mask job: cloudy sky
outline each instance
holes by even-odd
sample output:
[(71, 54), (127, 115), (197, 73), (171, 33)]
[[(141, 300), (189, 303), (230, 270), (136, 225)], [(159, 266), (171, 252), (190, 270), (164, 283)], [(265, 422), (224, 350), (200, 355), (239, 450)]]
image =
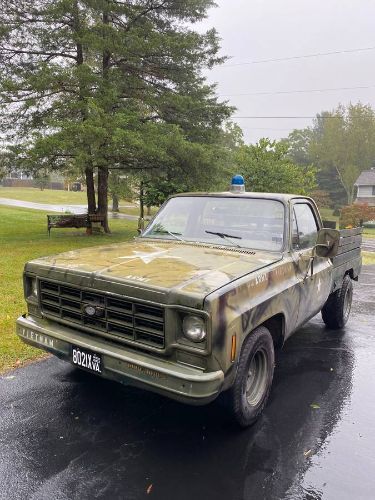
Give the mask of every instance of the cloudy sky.
[[(217, 28), (222, 39), (222, 53), (232, 57), (228, 62), (209, 73), (209, 80), (218, 83), (218, 93), (228, 99), (237, 108), (236, 117), (314, 116), (319, 111), (332, 109), (340, 103), (358, 102), (369, 103), (375, 107), (375, 0), (216, 0), (218, 7), (210, 11), (205, 26)], [(275, 138), (285, 137), (293, 129), (311, 125), (311, 119), (286, 118), (239, 118), (235, 120), (242, 126), (247, 141), (254, 142), (264, 136)], [(282, 59), (338, 51), (343, 53), (313, 57), (306, 57), (274, 62), (258, 62), (271, 59)], [(300, 92), (307, 90), (316, 92)]]

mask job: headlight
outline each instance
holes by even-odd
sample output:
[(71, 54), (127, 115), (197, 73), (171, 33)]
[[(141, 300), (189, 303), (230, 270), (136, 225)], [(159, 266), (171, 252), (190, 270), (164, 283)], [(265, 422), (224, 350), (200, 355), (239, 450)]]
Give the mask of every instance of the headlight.
[(28, 277), (27, 280), (27, 294), (28, 298), (33, 298), (37, 299), (38, 297), (38, 291), (37, 282), (36, 278), (32, 278)]
[(38, 292), (37, 281), (34, 277), (34, 279), (32, 279), (31, 288), (32, 296), (33, 296), (37, 298), (38, 296)]
[(183, 332), (186, 337), (190, 340), (194, 342), (202, 342), (206, 338), (205, 323), (203, 319), (197, 316), (192, 315), (184, 316), (183, 323)]

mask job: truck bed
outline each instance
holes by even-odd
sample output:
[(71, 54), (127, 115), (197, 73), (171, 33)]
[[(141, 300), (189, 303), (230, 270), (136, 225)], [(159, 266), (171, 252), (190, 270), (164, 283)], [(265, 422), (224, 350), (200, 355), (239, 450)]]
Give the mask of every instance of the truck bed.
[(340, 230), (340, 241), (338, 253), (332, 260), (334, 268), (333, 273), (333, 280), (334, 286), (332, 291), (340, 287), (344, 275), (349, 272), (353, 279), (357, 280), (361, 269), (361, 254), (362, 232), (362, 227), (356, 227), (358, 228)]

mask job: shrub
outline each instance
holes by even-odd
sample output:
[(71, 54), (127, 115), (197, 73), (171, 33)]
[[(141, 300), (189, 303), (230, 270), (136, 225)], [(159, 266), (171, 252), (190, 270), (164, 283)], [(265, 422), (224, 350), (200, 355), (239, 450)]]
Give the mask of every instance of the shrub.
[(352, 205), (346, 206), (341, 209), (340, 220), (340, 228), (345, 228), (356, 227), (361, 225), (365, 222), (375, 219), (375, 207), (371, 207), (367, 204), (354, 204)]
[(332, 208), (333, 202), (328, 191), (322, 190), (316, 190), (311, 192), (310, 196), (313, 198), (317, 205), (319, 209), (326, 208)]

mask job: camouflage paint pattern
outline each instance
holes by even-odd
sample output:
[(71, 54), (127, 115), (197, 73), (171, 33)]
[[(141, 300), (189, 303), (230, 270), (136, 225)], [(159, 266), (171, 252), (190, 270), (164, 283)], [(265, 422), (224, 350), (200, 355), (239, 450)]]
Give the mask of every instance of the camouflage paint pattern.
[[(68, 344), (80, 342), (88, 348), (109, 353), (105, 361), (112, 370), (108, 377), (124, 382), (142, 386), (181, 400), (193, 403), (211, 401), (222, 389), (230, 386), (235, 377), (236, 365), (243, 342), (256, 327), (276, 318), (279, 340), (284, 341), (299, 326), (320, 311), (329, 295), (335, 288), (337, 280), (350, 270), (354, 279), (358, 276), (361, 264), (359, 244), (352, 244), (350, 256), (335, 268), (330, 259), (315, 257), (311, 266), (311, 250), (292, 251), (290, 247), (291, 235), (290, 219), (292, 203), (298, 198), (287, 195), (257, 195), (280, 200), (284, 203), (286, 212), (286, 245), (283, 252), (254, 251), (208, 244), (190, 244), (178, 241), (138, 238), (133, 242), (78, 250), (29, 262), (24, 269), (27, 275), (138, 300), (165, 306), (165, 348), (161, 350), (144, 347), (143, 352), (132, 350), (131, 342), (120, 355), (117, 348), (102, 343), (99, 337), (91, 337), (72, 325), (61, 325), (47, 318), (41, 318), (36, 304), (29, 301), (29, 317), (18, 319), (18, 334), (27, 342), (53, 352), (64, 359), (68, 358)], [(201, 344), (194, 344), (182, 336), (180, 316), (181, 312), (201, 315), (207, 321), (208, 339)], [(311, 205), (321, 228), (320, 216), (312, 200), (304, 199)], [(37, 342), (28, 332), (38, 332), (46, 342)], [(231, 359), (233, 335), (237, 346), (235, 359)], [(52, 349), (47, 340), (55, 336), (56, 347)]]

